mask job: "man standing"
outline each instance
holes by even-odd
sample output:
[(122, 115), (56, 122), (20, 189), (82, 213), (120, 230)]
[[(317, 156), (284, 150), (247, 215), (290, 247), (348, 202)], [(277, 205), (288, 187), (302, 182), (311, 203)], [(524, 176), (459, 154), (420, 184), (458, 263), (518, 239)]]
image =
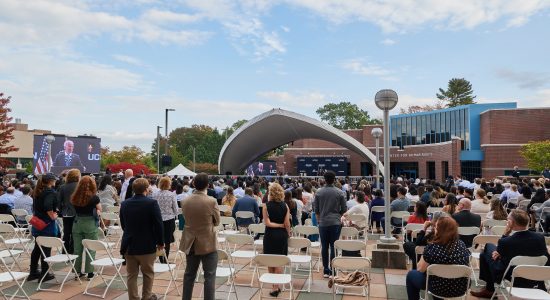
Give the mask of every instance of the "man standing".
[(64, 143), (64, 150), (60, 151), (55, 157), (54, 166), (73, 167), (82, 167), (82, 171), (85, 171), (85, 167), (84, 167), (78, 154), (73, 153), (74, 149), (74, 143), (70, 140), (66, 140)]
[[(332, 171), (326, 171), (324, 177), (326, 184), (323, 188), (320, 188), (315, 195), (314, 206), (314, 211), (316, 215), (319, 226), (319, 230), (321, 241), (321, 251), (324, 270), (324, 277), (327, 278), (332, 274), (330, 263), (335, 255), (334, 242), (339, 239), (341, 228), (341, 224), (340, 220), (342, 216), (346, 211), (346, 201), (344, 193), (341, 190), (334, 186), (335, 178), (335, 173)], [(330, 261), (329, 258), (329, 246), (330, 248)]]
[[(509, 279), (511, 272), (504, 274), (504, 273), (511, 259), (517, 256), (540, 256), (544, 255), (550, 258), (546, 245), (544, 236), (538, 233), (528, 231), (529, 217), (523, 210), (513, 209), (508, 216), (506, 229), (503, 237), (499, 240), (497, 245), (491, 244), (486, 244), (483, 252), (480, 256), (480, 278), (486, 282), (486, 286), (481, 290), (477, 292), (471, 291), (472, 295), (479, 298), (492, 298), (494, 291), (494, 283), (499, 283), (505, 275)], [(515, 286), (520, 287), (532, 287), (533, 285), (525, 282), (525, 281), (516, 280)], [(541, 286), (544, 287), (544, 282)]]
[(518, 166), (514, 166), (514, 169), (511, 175), (513, 177), (519, 180), (520, 176), (520, 174)]
[[(259, 207), (257, 202), (255, 198), (253, 198), (253, 190), (247, 187), (245, 190), (245, 196), (241, 198), (237, 199), (237, 200), (232, 210), (232, 214), (233, 218), (236, 218), (237, 226), (243, 226), (245, 227), (253, 223), (257, 223), (259, 216)], [(254, 218), (242, 219), (235, 216), (238, 211), (248, 211), (254, 213)]]
[[(459, 227), (481, 227), (481, 216), (470, 212), (471, 208), (471, 200), (464, 197), (459, 202), (457, 208), (458, 212), (452, 215), (453, 218), (457, 223)], [(460, 236), (460, 239), (465, 243), (467, 247), (471, 247), (473, 242), (474, 234), (469, 236)]]
[(220, 222), (220, 213), (215, 199), (207, 195), (208, 179), (208, 175), (204, 173), (200, 173), (194, 177), (193, 183), (195, 190), (181, 205), (185, 221), (185, 225), (180, 244), (180, 250), (186, 253), (186, 269), (184, 275), (183, 296), (183, 300), (191, 300), (195, 281), (199, 264), (202, 263), (204, 276), (204, 288), (203, 299), (210, 300), (215, 300), (215, 281), (218, 256), (217, 253), (217, 240), (215, 228)]
[(124, 173), (124, 181), (121, 188), (120, 196), (120, 200), (123, 201), (128, 198), (126, 196), (127, 194), (128, 188), (130, 184), (130, 181), (133, 177), (133, 170), (131, 169), (127, 169)]
[[(127, 283), (128, 287), (128, 295), (130, 300), (153, 300), (157, 299), (156, 295), (152, 294), (152, 288), (154, 280), (154, 264), (156, 257), (156, 250), (162, 250), (164, 245), (163, 234), (163, 225), (160, 208), (157, 201), (146, 196), (149, 186), (148, 181), (142, 177), (134, 181), (132, 186), (135, 196), (122, 202), (120, 212), (120, 220), (123, 233), (120, 250), (121, 254), (125, 256), (128, 275)], [(143, 275), (142, 298), (139, 297), (137, 281), (139, 269)]]

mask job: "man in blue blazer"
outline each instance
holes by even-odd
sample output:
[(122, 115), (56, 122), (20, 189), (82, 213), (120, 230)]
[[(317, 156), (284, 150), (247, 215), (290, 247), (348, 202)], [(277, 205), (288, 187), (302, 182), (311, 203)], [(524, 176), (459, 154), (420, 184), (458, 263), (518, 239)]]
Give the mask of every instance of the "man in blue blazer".
[[(245, 190), (245, 196), (241, 197), (242, 198), (237, 199), (235, 205), (233, 206), (232, 213), (233, 218), (236, 218), (237, 226), (247, 226), (254, 223), (257, 223), (259, 218), (259, 208), (258, 204), (256, 200), (253, 196), (253, 190), (247, 187)], [(237, 218), (235, 214), (239, 211), (248, 211), (254, 213), (254, 218), (243, 219), (241, 218)]]
[[(141, 299), (152, 300), (157, 299), (152, 293), (152, 289), (154, 278), (153, 266), (156, 259), (156, 250), (163, 250), (163, 225), (160, 208), (157, 201), (146, 196), (149, 186), (148, 180), (142, 178), (137, 178), (132, 185), (132, 189), (135, 195), (132, 197), (122, 202), (120, 212), (120, 220), (123, 233), (120, 250), (121, 254), (125, 256), (128, 276), (127, 282), (128, 288), (128, 295), (130, 300), (137, 300)], [(139, 297), (137, 282), (139, 268), (143, 276), (142, 297)]]
[[(494, 292), (494, 283), (500, 283), (503, 277), (510, 278), (511, 274), (511, 268), (509, 274), (504, 273), (511, 259), (517, 256), (545, 256), (550, 257), (547, 250), (544, 236), (538, 233), (534, 232), (528, 230), (529, 216), (523, 210), (513, 209), (508, 216), (506, 230), (502, 238), (498, 241), (498, 245), (486, 244), (484, 251), (480, 256), (480, 278), (486, 282), (486, 287), (477, 292), (471, 291), (472, 296), (483, 298), (491, 298)], [(521, 287), (533, 287), (538, 284), (537, 282), (522, 280), (516, 280), (516, 286)], [(541, 286), (544, 287), (544, 282)]]

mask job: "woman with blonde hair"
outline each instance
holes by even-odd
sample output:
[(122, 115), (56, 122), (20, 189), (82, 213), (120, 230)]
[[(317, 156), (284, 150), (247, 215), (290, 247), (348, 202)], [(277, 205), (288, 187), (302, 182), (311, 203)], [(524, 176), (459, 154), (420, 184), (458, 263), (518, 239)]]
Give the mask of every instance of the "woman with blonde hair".
[(170, 191), (172, 180), (167, 176), (160, 178), (158, 185), (159, 191), (153, 194), (152, 198), (158, 201), (161, 212), (163, 223), (164, 249), (166, 253), (166, 257), (160, 257), (161, 263), (168, 263), (167, 261), (170, 250), (170, 246), (174, 241), (173, 234), (175, 230), (175, 219), (178, 215), (179, 211), (175, 193)]
[[(76, 214), (74, 222), (72, 235), (74, 240), (74, 254), (79, 256), (78, 257), (75, 262), (75, 268), (81, 278), (85, 274), (81, 272), (83, 255), (86, 256), (85, 263), (85, 271), (88, 275), (88, 279), (94, 278), (94, 268), (91, 264), (90, 258), (83, 253), (83, 249), (82, 240), (87, 239), (97, 240), (97, 220), (94, 214), (94, 209), (101, 213), (101, 206), (99, 197), (97, 195), (96, 181), (89, 176), (83, 176), (79, 182), (71, 198), (71, 203), (74, 207)], [(91, 251), (92, 259), (95, 259), (95, 252)]]
[[(266, 226), (264, 239), (263, 240), (263, 248), (264, 254), (288, 255), (288, 239), (290, 235), (290, 209), (285, 203), (285, 192), (281, 185), (277, 183), (272, 183), (269, 188), (269, 201), (263, 207), (263, 219)], [(269, 293), (273, 297), (277, 297), (281, 291), (278, 285), (273, 285), (273, 290)], [(282, 272), (281, 268), (268, 268), (268, 273), (280, 273)]]
[(236, 196), (234, 195), (234, 191), (233, 187), (228, 187), (227, 192), (227, 193), (222, 199), (222, 205), (225, 205), (229, 207), (230, 209), (229, 208), (228, 212), (224, 212), (224, 216), (231, 216), (233, 207), (235, 205), (236, 201)]
[(486, 196), (486, 192), (482, 189), (478, 189), (476, 192), (475, 198), (472, 202), (471, 210), (469, 210), (473, 213), (487, 213), (489, 212), (491, 208), (490, 201)]

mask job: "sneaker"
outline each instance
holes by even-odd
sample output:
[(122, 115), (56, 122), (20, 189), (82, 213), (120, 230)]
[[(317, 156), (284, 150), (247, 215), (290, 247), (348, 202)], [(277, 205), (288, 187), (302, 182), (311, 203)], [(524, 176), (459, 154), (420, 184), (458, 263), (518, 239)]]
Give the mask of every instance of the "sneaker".
[(324, 273), (323, 277), (325, 278), (329, 278), (330, 276), (330, 274)]

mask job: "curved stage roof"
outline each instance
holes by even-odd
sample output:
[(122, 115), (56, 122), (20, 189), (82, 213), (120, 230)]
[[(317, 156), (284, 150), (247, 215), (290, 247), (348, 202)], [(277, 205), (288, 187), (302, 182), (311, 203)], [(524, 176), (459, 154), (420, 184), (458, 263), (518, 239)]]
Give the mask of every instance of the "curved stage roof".
[[(374, 162), (376, 161), (375, 155), (362, 144), (355, 139), (330, 125), (300, 114), (280, 109), (273, 109), (255, 117), (243, 125), (228, 138), (223, 147), (220, 153), (218, 164), (220, 174), (225, 174), (228, 172), (235, 174), (239, 173), (247, 167), (259, 157), (271, 150), (275, 148), (297, 140), (309, 138), (323, 140), (332, 142), (355, 152), (364, 158)], [(381, 162), (380, 169), (382, 176), (384, 169)]]

